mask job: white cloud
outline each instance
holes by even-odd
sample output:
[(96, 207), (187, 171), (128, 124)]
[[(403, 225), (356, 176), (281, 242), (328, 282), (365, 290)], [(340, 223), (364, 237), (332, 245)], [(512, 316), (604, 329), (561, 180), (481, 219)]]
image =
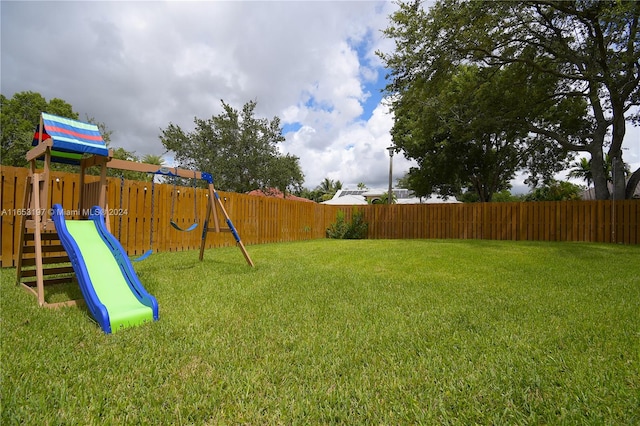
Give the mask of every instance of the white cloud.
[[(392, 144), (390, 130), (393, 124), (393, 118), (386, 105), (382, 103), (376, 108), (368, 121), (358, 121), (340, 129), (330, 143), (321, 150), (309, 150), (309, 146), (313, 145), (313, 140), (319, 136), (314, 128), (304, 126), (295, 132), (287, 133), (286, 149), (301, 158), (301, 164), (309, 182), (317, 182), (313, 186), (317, 185), (326, 177), (335, 180), (339, 180), (347, 187), (355, 188), (357, 184), (361, 182), (366, 184), (370, 187), (385, 187), (388, 181), (389, 165), (389, 156), (386, 148)], [(393, 165), (394, 181), (403, 176), (414, 163), (399, 155), (395, 155)]]

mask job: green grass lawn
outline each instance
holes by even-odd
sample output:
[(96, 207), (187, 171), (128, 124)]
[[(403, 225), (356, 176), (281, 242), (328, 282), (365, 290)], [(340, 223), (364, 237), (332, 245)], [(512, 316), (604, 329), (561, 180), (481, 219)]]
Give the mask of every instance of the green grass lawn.
[[(15, 269), (2, 269), (0, 301), (2, 424), (374, 424), (640, 424), (640, 246), (437, 240), (322, 240), (247, 247), (257, 267), (248, 268), (238, 248), (208, 250), (202, 263), (196, 252), (162, 253), (135, 265), (143, 285), (159, 300), (160, 321), (106, 336), (83, 309), (76, 307), (53, 310), (38, 308), (35, 298), (14, 284)], [(51, 300), (78, 296), (80, 291), (69, 286), (46, 295)]]

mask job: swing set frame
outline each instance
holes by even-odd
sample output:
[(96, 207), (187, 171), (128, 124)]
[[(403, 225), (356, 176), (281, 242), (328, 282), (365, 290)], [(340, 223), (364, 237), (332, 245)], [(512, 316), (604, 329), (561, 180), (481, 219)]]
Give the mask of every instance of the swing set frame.
[[(206, 239), (209, 232), (230, 232), (233, 236), (245, 259), (252, 268), (254, 264), (228, 214), (213, 183), (213, 178), (211, 174), (205, 172), (160, 166), (117, 159), (112, 159), (105, 164), (107, 168), (117, 169), (130, 171), (156, 174), (174, 178), (179, 177), (187, 179), (196, 179), (205, 181), (208, 185), (208, 194), (207, 211), (203, 225), (199, 256), (199, 261), (203, 260), (206, 243)], [(220, 221), (219, 212), (222, 216), (227, 226), (221, 226)], [(213, 223), (213, 227), (209, 227), (210, 223)]]

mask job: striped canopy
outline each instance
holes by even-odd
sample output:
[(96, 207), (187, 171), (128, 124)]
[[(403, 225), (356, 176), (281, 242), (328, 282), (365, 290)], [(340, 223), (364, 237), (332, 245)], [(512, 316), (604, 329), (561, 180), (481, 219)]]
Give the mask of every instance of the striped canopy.
[[(72, 161), (80, 159), (83, 154), (91, 154), (103, 156), (108, 156), (109, 151), (96, 125), (53, 115), (46, 113), (42, 113), (42, 118), (41, 122), (43, 125), (42, 142), (50, 138), (53, 142), (52, 151), (52, 156), (65, 158)], [(33, 140), (32, 145), (37, 146), (40, 139), (40, 125), (38, 125)]]

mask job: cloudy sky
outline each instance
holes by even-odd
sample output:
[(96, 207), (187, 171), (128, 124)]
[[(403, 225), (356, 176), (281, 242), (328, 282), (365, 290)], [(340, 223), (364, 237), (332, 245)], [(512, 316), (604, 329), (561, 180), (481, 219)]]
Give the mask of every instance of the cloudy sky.
[[(388, 183), (389, 158), (386, 149), (391, 143), (390, 131), (393, 122), (379, 90), (385, 86), (385, 72), (375, 50), (389, 52), (394, 43), (381, 35), (397, 5), (388, 1), (266, 1), (152, 2), (78, 1), (62, 2), (2, 1), (0, 5), (1, 27), (1, 93), (8, 97), (19, 91), (37, 91), (47, 99), (60, 98), (70, 103), (82, 118), (93, 117), (113, 131), (112, 144), (140, 154), (165, 154), (158, 134), (171, 122), (192, 131), (194, 117), (208, 118), (221, 112), (221, 99), (239, 109), (249, 100), (257, 100), (256, 116), (268, 118), (281, 117), (286, 140), (281, 149), (299, 157), (307, 188), (313, 189), (326, 177), (343, 182), (345, 187), (354, 188), (361, 181), (371, 188), (385, 188)], [(630, 131), (626, 143), (625, 159), (634, 169), (640, 166), (640, 131)], [(394, 158), (394, 179), (402, 177), (413, 163), (396, 154)]]
[[(280, 2), (3, 2), (1, 6), (2, 56), (2, 94), (10, 98), (16, 91), (37, 91), (48, 100), (55, 97), (67, 100), (83, 118), (87, 115), (105, 123), (113, 132), (112, 145), (135, 151), (139, 155), (165, 153), (158, 135), (171, 121), (188, 131), (193, 129), (193, 117), (208, 118), (221, 112), (221, 99), (239, 109), (249, 100), (257, 100), (256, 116), (269, 118), (281, 117), (286, 140), (281, 149), (299, 157), (307, 188), (315, 188), (326, 176), (352, 187), (361, 181), (371, 187), (387, 187), (389, 158), (385, 148), (391, 144), (390, 131), (393, 120), (382, 100), (380, 90), (385, 84), (385, 72), (375, 50), (389, 51), (393, 44), (381, 35), (395, 6), (392, 2), (351, 1), (325, 2), (288, 1)], [(411, 164), (400, 155), (394, 158), (394, 177), (402, 177)]]

